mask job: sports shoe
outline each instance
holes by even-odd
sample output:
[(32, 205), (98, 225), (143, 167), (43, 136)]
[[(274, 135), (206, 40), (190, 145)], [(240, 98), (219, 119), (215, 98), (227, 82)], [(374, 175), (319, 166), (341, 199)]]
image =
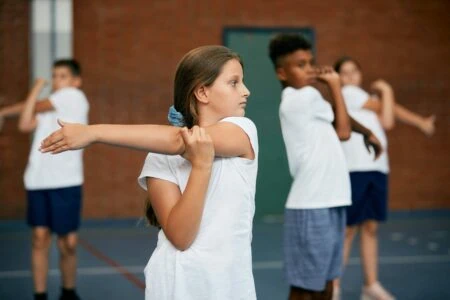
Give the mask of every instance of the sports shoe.
[(362, 290), (361, 296), (361, 300), (395, 300), (395, 297), (386, 290), (383, 287), (379, 282), (375, 282), (375, 283), (368, 287), (364, 286)]

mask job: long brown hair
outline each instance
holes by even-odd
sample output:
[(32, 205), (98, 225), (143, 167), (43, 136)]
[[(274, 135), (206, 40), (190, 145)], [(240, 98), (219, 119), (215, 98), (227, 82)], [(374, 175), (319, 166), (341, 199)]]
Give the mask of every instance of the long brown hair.
[(232, 59), (236, 59), (243, 66), (242, 61), (238, 54), (234, 52), (230, 49), (223, 46), (203, 46), (194, 49), (187, 53), (182, 59), (178, 65), (175, 76), (174, 87), (174, 108), (183, 115), (186, 126), (189, 128), (195, 125), (198, 121), (197, 100), (194, 93), (199, 86), (210, 86), (220, 74), (225, 63)]
[[(174, 83), (174, 108), (183, 115), (185, 125), (190, 128), (198, 123), (198, 119), (197, 100), (194, 93), (197, 88), (201, 86), (208, 86), (212, 85), (221, 72), (223, 67), (230, 59), (237, 59), (243, 68), (243, 62), (239, 55), (228, 48), (223, 46), (204, 46), (193, 49), (182, 58), (177, 67)], [(146, 198), (146, 217), (150, 225), (161, 227), (157, 219), (151, 204), (150, 199)]]

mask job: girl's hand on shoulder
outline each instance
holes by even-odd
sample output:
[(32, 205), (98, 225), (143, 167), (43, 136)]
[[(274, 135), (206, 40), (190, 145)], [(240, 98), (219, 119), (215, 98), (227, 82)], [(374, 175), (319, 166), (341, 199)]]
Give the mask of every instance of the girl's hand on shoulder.
[(75, 123), (68, 123), (58, 120), (58, 124), (62, 127), (60, 129), (54, 132), (45, 139), (41, 143), (40, 151), (44, 153), (50, 152), (53, 154), (55, 154), (70, 150), (75, 150), (83, 148), (89, 145), (95, 141), (95, 137), (90, 129), (88, 125), (79, 124)]
[(376, 92), (381, 93), (392, 91), (392, 87), (387, 81), (381, 79), (374, 81), (371, 85), (371, 89)]
[(214, 150), (214, 146), (211, 137), (206, 133), (205, 129), (195, 126), (191, 129), (184, 127), (181, 132), (185, 145), (185, 151), (183, 157), (191, 162), (193, 169), (194, 167), (207, 168), (211, 168), (214, 158), (215, 153)]

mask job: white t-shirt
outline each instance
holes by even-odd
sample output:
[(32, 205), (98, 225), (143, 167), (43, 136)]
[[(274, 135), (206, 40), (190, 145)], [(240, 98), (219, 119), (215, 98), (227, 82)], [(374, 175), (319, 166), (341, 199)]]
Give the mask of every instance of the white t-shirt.
[[(241, 117), (230, 117), (220, 121), (236, 124), (248, 135), (255, 154), (255, 159), (251, 160), (237, 157), (231, 158), (215, 158), (198, 235), (190, 247), (185, 251), (179, 251), (170, 243), (161, 229), (159, 233), (157, 245), (144, 271), (146, 280), (146, 300), (174, 299), (195, 300), (221, 300), (238, 299), (247, 300), (256, 299), (252, 268), (251, 244), (252, 236), (252, 224), (255, 208), (254, 203), (258, 162), (258, 141), (256, 127), (251, 120)], [(147, 157), (138, 181), (142, 188), (146, 190), (146, 177), (152, 177), (174, 182), (184, 192), (191, 169), (190, 162), (181, 157), (150, 153)]]
[(317, 89), (308, 86), (300, 89), (289, 87), (285, 88), (282, 93), (282, 100), (279, 111), (283, 136), (286, 148), (290, 172), (293, 180), (285, 208), (292, 209), (314, 209), (351, 205), (351, 194), (349, 176), (342, 147), (332, 124), (334, 117), (331, 105), (325, 100)]
[(349, 171), (379, 171), (387, 174), (389, 171), (389, 167), (387, 151), (387, 138), (376, 113), (367, 109), (363, 109), (364, 104), (369, 100), (370, 95), (359, 87), (350, 85), (342, 87), (342, 93), (350, 116), (367, 128), (371, 130), (381, 143), (383, 147), (383, 152), (377, 160), (374, 160), (374, 154), (368, 152), (368, 151), (364, 144), (363, 135), (353, 132), (352, 131), (351, 138), (347, 141), (342, 142), (342, 146), (346, 157)]
[(28, 190), (49, 189), (69, 187), (83, 184), (83, 173), (82, 150), (70, 151), (55, 155), (49, 153), (43, 154), (38, 150), (42, 140), (54, 131), (61, 127), (57, 124), (57, 119), (69, 122), (73, 122), (87, 124), (88, 118), (89, 105), (84, 93), (80, 90), (75, 88), (63, 88), (50, 95), (49, 99), (54, 108), (54, 110), (37, 114), (37, 126), (34, 135), (27, 166), (24, 177), (25, 188)]

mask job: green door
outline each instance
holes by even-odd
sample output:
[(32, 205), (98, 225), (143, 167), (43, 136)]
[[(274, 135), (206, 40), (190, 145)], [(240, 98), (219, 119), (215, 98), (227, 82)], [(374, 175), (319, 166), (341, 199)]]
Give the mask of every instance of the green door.
[(247, 109), (247, 116), (254, 121), (258, 129), (259, 145), (259, 167), (256, 197), (256, 219), (268, 215), (278, 215), (282, 214), (291, 183), (286, 154), (281, 132), (278, 111), (281, 92), (281, 86), (275, 75), (273, 66), (268, 55), (268, 45), (271, 37), (280, 32), (294, 32), (303, 34), (314, 44), (314, 32), (311, 28), (297, 29), (276, 29), (248, 28), (226, 28), (224, 32), (224, 44), (241, 55), (244, 62), (244, 80), (251, 93)]

